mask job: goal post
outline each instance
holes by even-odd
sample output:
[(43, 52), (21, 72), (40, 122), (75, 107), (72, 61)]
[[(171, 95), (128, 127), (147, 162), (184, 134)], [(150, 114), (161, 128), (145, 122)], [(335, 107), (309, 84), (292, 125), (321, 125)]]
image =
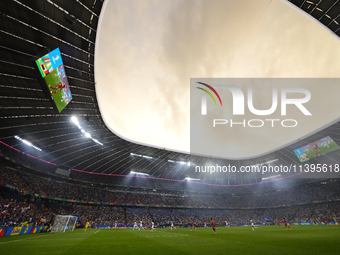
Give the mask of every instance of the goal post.
[(53, 223), (51, 231), (51, 233), (60, 232), (64, 232), (68, 230), (71, 231), (73, 231), (76, 225), (78, 217), (73, 215), (57, 215), (54, 220)]

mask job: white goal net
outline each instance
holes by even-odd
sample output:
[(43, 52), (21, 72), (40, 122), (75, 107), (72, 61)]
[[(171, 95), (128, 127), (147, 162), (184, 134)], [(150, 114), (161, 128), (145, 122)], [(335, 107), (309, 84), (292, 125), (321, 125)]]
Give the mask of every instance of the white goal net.
[(54, 220), (53, 223), (51, 231), (51, 233), (58, 232), (64, 232), (68, 230), (71, 231), (73, 231), (76, 225), (78, 216), (68, 215), (57, 215)]

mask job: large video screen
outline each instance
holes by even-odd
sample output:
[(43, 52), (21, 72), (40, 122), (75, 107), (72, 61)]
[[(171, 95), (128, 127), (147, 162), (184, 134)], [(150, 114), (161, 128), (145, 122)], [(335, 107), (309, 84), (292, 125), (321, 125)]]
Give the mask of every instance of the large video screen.
[(307, 161), (312, 158), (326, 154), (326, 153), (340, 149), (340, 147), (331, 139), (332, 138), (328, 136), (326, 137), (294, 150), (294, 152), (297, 156), (301, 162), (303, 162)]
[(49, 90), (52, 98), (59, 112), (60, 113), (68, 104), (72, 99), (70, 88), (65, 71), (60, 52), (59, 48), (57, 48), (40, 58), (35, 61), (41, 74), (44, 79)]

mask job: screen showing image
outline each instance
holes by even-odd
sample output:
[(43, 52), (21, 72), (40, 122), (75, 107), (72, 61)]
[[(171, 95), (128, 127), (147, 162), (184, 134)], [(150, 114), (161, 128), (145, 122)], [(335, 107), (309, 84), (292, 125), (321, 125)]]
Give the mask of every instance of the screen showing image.
[(59, 48), (57, 48), (40, 58), (35, 61), (41, 74), (44, 79), (49, 90), (52, 98), (59, 112), (60, 113), (68, 104), (72, 99), (70, 88), (65, 71), (60, 52)]
[(327, 153), (332, 151), (337, 150), (340, 148), (329, 136), (326, 137), (321, 139), (304, 146), (301, 147), (295, 150), (294, 151), (294, 152), (302, 163), (312, 158), (323, 155)]

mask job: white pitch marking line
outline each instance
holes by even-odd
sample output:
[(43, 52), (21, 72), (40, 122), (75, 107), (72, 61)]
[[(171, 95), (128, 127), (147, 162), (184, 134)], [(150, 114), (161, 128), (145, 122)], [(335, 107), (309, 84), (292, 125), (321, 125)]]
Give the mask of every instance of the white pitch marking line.
[(94, 234), (98, 233), (100, 230), (99, 230), (94, 233)]
[(53, 241), (58, 240), (70, 240), (68, 241), (77, 239), (80, 240), (78, 239), (82, 240), (87, 238), (72, 238), (70, 239), (41, 239), (38, 241), (42, 240), (49, 241), (49, 240)]
[(45, 235), (41, 235), (41, 236), (26, 238), (24, 238), (16, 240), (4, 242), (0, 242), (0, 246), (2, 244), (15, 242), (27, 240), (32, 239), (43, 237), (48, 237)]

